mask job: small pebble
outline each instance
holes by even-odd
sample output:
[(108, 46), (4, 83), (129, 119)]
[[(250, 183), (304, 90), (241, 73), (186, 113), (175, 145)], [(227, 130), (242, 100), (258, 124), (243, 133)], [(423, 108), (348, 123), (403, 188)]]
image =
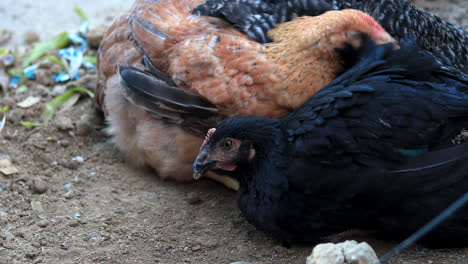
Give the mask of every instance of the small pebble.
[(202, 203), (202, 201), (201, 196), (194, 192), (189, 192), (191, 193), (186, 194), (186, 200), (189, 204), (194, 205)]
[(32, 181), (34, 182), (33, 183), (32, 188), (33, 193), (40, 194), (42, 194), (46, 192), (48, 188), (47, 184), (40, 180), (36, 179)]
[(34, 252), (29, 252), (31, 253), (27, 253), (26, 252), (25, 257), (31, 259), (35, 259), (38, 255), (38, 253)]
[(84, 158), (80, 156), (76, 156), (74, 157), (70, 160), (75, 161), (76, 161), (80, 163), (84, 162)]
[(38, 213), (40, 213), (44, 212), (44, 210), (42, 206), (42, 203), (39, 201), (34, 200), (30, 202), (32, 210)]
[(90, 134), (93, 130), (92, 126), (90, 125), (90, 121), (88, 116), (86, 115), (82, 117), (81, 117), (79, 121), (76, 124), (77, 135), (82, 136), (86, 136)]
[(2, 135), (4, 139), (9, 140), (15, 140), (17, 137), (17, 133), (12, 133), (14, 134), (8, 133), (6, 133)]
[(201, 247), (197, 245), (195, 246), (194, 246), (190, 249), (194, 252), (196, 252), (201, 250)]
[(15, 57), (11, 54), (3, 54), (1, 55), (0, 56), (0, 67), (6, 68), (9, 67), (13, 66), (15, 61)]
[(75, 183), (79, 183), (81, 182), (81, 178), (87, 177), (85, 176), (87, 175), (83, 172), (78, 172), (78, 174), (76, 174), (72, 181)]
[(64, 194), (64, 196), (66, 199), (70, 199), (74, 197), (74, 194), (73, 190), (71, 190), (67, 192)]
[(64, 250), (67, 250), (71, 247), (66, 243), (65, 242), (61, 244), (60, 247), (60, 248)]
[(46, 97), (50, 92), (49, 88), (48, 88), (45, 86), (40, 84), (36, 84), (36, 87), (35, 85), (34, 90), (38, 91), (41, 96)]
[(67, 192), (72, 190), (73, 188), (73, 184), (69, 182), (64, 185), (64, 186)]
[(2, 99), (2, 105), (10, 106), (10, 107), (16, 104), (16, 102), (12, 97), (8, 96), (4, 96)]
[[(51, 165), (53, 161), (52, 158), (42, 152), (34, 152), (33, 155), (33, 160), (39, 164), (44, 164)], [(35, 144), (35, 146), (40, 146), (43, 144)], [(42, 147), (45, 148), (45, 146)]]
[(70, 140), (66, 139), (63, 139), (59, 141), (59, 145), (64, 147), (68, 147), (70, 144)]
[(41, 220), (38, 222), (38, 226), (44, 228), (48, 226), (49, 222), (50, 221), (45, 220)]
[(8, 111), (8, 119), (12, 122), (16, 124), (17, 124), (22, 121), (22, 120), (24, 116), (24, 110), (16, 108), (17, 109), (15, 109)]
[(63, 85), (55, 85), (50, 93), (53, 96), (61, 95), (62, 94), (66, 91), (66, 87)]
[(74, 127), (71, 119), (62, 115), (60, 115), (56, 118), (55, 123), (55, 125), (58, 129), (63, 131), (72, 130)]
[(115, 210), (114, 211), (115, 214), (120, 214), (126, 211), (122, 208), (118, 208)]
[(24, 33), (24, 40), (25, 44), (31, 44), (35, 42), (39, 41), (39, 34), (33, 31), (28, 31)]
[(13, 34), (10, 30), (4, 29), (0, 29), (0, 45), (8, 43), (11, 39)]
[(7, 156), (4, 156), (0, 157), (0, 172), (4, 174), (5, 175), (9, 175), (13, 174), (18, 173), (18, 169), (13, 165), (9, 157)]
[(325, 243), (316, 245), (313, 250), (311, 255), (307, 257), (306, 264), (326, 264), (330, 263), (339, 264), (370, 264), (379, 263), (378, 259), (374, 251), (366, 242), (358, 243), (355, 241), (346, 241), (339, 243), (335, 244), (331, 243)]
[(81, 221), (82, 213), (83, 212), (78, 212), (76, 213), (75, 213), (74, 217), (77, 221)]
[(14, 249), (14, 245), (9, 241), (3, 241), (5, 242), (1, 243), (4, 248), (9, 249)]
[(62, 166), (71, 170), (74, 170), (78, 169), (78, 168), (82, 163), (78, 161), (74, 160), (70, 160), (68, 161), (61, 161), (60, 163)]
[(39, 243), (33, 242), (32, 241), (31, 246), (32, 246), (36, 248), (39, 248), (41, 245)]

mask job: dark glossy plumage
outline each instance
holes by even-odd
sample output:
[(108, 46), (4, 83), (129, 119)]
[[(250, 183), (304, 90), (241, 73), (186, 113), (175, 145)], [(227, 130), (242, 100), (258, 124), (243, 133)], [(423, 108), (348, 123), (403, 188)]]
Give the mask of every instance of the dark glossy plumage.
[[(466, 75), (456, 74), (441, 71), (430, 55), (417, 50), (416, 45), (410, 41), (402, 41), (400, 51), (392, 51), (389, 46), (374, 46), (369, 43), (369, 48), (363, 51), (363, 59), (353, 67), (317, 93), (301, 107), (284, 119), (245, 118), (234, 118), (224, 121), (218, 126), (201, 151), (195, 164), (197, 168), (214, 157), (224, 157), (218, 152), (220, 143), (228, 137), (240, 142), (237, 156), (223, 161), (223, 166), (232, 163), (238, 167), (230, 173), (240, 181), (238, 200), (240, 208), (250, 222), (286, 243), (315, 241), (323, 236), (353, 228), (378, 230), (392, 236), (405, 236), (415, 231), (468, 190), (468, 143), (453, 145), (452, 140), (463, 127), (468, 127), (468, 79)], [(468, 246), (468, 207), (466, 206), (425, 238), (426, 242), (439, 246)]]
[(250, 37), (261, 42), (269, 42), (267, 33), (276, 24), (291, 20), (298, 16), (314, 16), (329, 10), (346, 9), (358, 9), (371, 15), (389, 33), (398, 40), (405, 37), (414, 36), (420, 47), (436, 55), (443, 65), (453, 67), (468, 74), (468, 32), (459, 27), (451, 24), (433, 14), (415, 7), (406, 0), (269, 0), (208, 0), (205, 4), (198, 7), (193, 12), (200, 14), (222, 17), (231, 22)]

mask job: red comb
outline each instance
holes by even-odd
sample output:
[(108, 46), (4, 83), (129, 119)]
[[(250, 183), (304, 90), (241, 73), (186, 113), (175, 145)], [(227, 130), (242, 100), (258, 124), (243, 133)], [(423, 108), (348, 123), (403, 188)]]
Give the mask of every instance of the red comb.
[(375, 21), (372, 17), (368, 16), (364, 16), (364, 21), (368, 23), (376, 32), (381, 33), (386, 33), (385, 29), (383, 29), (383, 27)]
[(200, 148), (200, 150), (202, 150), (212, 135), (216, 130), (216, 128), (212, 128), (208, 130), (207, 135), (206, 135), (204, 140)]

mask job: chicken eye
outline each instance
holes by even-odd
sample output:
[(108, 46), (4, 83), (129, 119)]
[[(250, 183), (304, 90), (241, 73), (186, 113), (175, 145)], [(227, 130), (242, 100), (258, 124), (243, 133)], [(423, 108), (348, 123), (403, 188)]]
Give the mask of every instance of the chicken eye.
[(231, 139), (227, 139), (223, 141), (221, 145), (222, 149), (226, 151), (228, 151), (232, 149), (233, 145), (233, 143)]

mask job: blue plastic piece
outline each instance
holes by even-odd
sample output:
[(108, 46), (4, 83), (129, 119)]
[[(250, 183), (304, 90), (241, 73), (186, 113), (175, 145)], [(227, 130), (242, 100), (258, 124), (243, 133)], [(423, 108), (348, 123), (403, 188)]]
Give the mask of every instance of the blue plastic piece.
[(24, 72), (24, 73), (30, 80), (34, 80), (35, 79), (35, 75), (34, 74), (37, 69), (39, 65), (38, 64), (35, 64), (31, 65), (25, 68), (23, 72)]

